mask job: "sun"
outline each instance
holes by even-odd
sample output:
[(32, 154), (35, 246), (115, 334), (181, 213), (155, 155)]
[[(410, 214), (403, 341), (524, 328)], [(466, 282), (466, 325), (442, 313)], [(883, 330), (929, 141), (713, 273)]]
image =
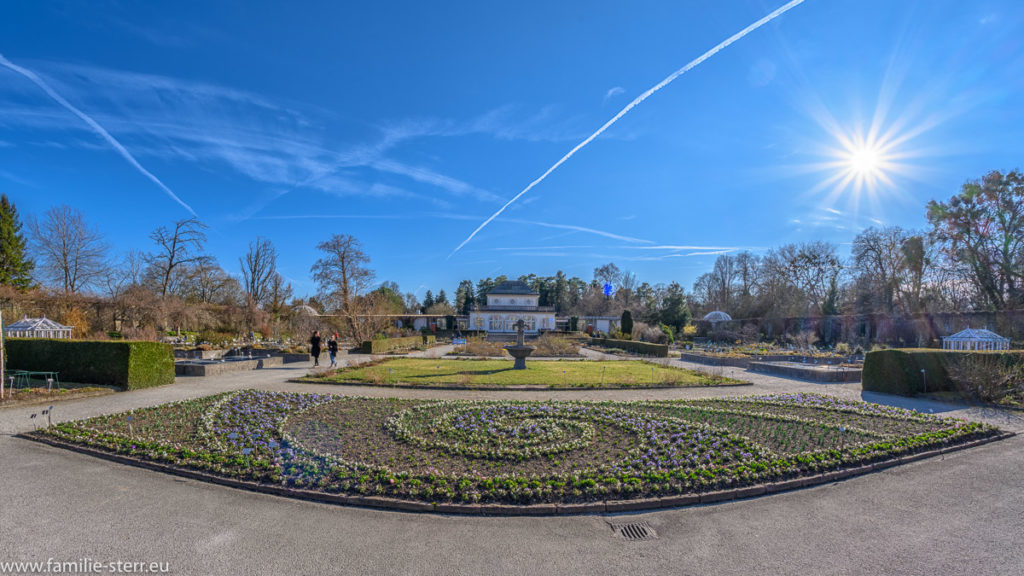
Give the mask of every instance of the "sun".
[(876, 147), (868, 146), (863, 146), (851, 151), (847, 159), (848, 168), (857, 174), (863, 177), (870, 176), (877, 177), (882, 168), (884, 161), (883, 155)]

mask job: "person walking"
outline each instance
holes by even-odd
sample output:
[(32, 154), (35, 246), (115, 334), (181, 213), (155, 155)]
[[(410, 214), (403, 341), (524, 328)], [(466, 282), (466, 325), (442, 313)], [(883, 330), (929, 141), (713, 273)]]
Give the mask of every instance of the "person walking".
[(327, 345), (330, 358), (331, 362), (330, 367), (332, 368), (336, 367), (336, 358), (338, 351), (338, 334), (334, 333), (328, 341)]
[(314, 363), (314, 367), (319, 366), (319, 358), (321, 351), (321, 339), (319, 331), (314, 331), (312, 336), (309, 341), (310, 345), (310, 353), (313, 358)]

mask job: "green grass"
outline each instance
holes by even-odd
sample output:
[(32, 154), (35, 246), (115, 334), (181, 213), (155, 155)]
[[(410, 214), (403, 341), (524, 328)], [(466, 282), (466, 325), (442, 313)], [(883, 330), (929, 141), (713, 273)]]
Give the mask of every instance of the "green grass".
[(512, 370), (513, 360), (474, 360), (402, 358), (348, 368), (326, 375), (319, 381), (379, 385), (403, 385), (418, 386), (453, 385), (470, 387), (479, 386), (512, 386), (527, 385), (560, 388), (674, 386), (705, 386), (741, 383), (734, 380), (693, 371), (638, 361), (527, 361), (527, 370)]

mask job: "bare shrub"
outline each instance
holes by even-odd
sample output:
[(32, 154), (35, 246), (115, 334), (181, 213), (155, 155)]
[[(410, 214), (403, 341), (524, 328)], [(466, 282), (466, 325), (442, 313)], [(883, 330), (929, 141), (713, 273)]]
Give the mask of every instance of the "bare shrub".
[(467, 344), (457, 348), (456, 353), (479, 356), (502, 356), (505, 354), (504, 345), (499, 342), (490, 342), (481, 338), (472, 338), (467, 340)]
[(540, 356), (576, 356), (579, 352), (579, 345), (565, 338), (551, 334), (542, 334), (535, 343), (536, 349), (533, 355)]
[(1024, 365), (1014, 363), (996, 354), (965, 354), (950, 363), (948, 369), (950, 378), (964, 397), (972, 398), (991, 403), (999, 403), (1010, 397), (1019, 398), (1024, 397)]
[(661, 328), (657, 326), (652, 326), (642, 322), (635, 322), (633, 329), (633, 339), (646, 342), (663, 344), (667, 342), (667, 336)]

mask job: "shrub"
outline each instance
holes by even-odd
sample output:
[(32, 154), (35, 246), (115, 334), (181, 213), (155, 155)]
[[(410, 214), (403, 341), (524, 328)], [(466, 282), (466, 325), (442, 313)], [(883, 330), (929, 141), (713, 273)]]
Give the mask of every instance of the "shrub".
[[(959, 366), (969, 366), (972, 357), (994, 357), (1006, 367), (1024, 364), (1024, 352), (1019, 351), (999, 352), (984, 352), (954, 351), (927, 349), (888, 349), (868, 352), (866, 356), (862, 376), (862, 385), (864, 390), (909, 396), (922, 392), (926, 387), (928, 392), (945, 391), (957, 391), (961, 388), (951, 376), (951, 370), (956, 370), (958, 374), (963, 374), (963, 369)], [(921, 370), (925, 371), (923, 379)]]
[(499, 342), (490, 342), (483, 338), (467, 338), (467, 344), (456, 348), (455, 352), (465, 354), (487, 357), (492, 357), (496, 356), (500, 357), (505, 355), (504, 345)]
[(667, 343), (667, 337), (660, 327), (652, 326), (642, 322), (636, 322), (634, 326), (632, 340), (639, 341), (661, 344)]
[(644, 355), (659, 357), (668, 357), (668, 345), (626, 340), (617, 340), (605, 338), (596, 338), (591, 340), (591, 343), (607, 348), (620, 349)]
[(578, 345), (565, 338), (560, 337), (552, 334), (542, 334), (535, 343), (536, 349), (533, 355), (540, 356), (574, 356), (578, 355), (579, 349)]
[(196, 339), (197, 343), (207, 342), (216, 347), (225, 346), (234, 339), (234, 335), (228, 332), (222, 332), (211, 330), (204, 330), (199, 332)]
[(1017, 404), (1024, 396), (1024, 362), (1007, 361), (1008, 356), (996, 354), (968, 354), (961, 357), (958, 361), (950, 362), (948, 369), (950, 379), (964, 398), (976, 399), (990, 403), (998, 403)]
[(142, 341), (80, 341), (45, 339), (9, 339), (6, 344), (11, 369), (36, 371), (57, 371), (61, 380), (74, 382), (113, 385), (131, 389), (136, 389), (173, 383), (175, 377), (172, 347), (168, 344)]
[(382, 354), (390, 351), (417, 347), (422, 344), (431, 345), (436, 344), (436, 339), (434, 335), (426, 335), (420, 336), (407, 337), (401, 338), (377, 339), (369, 341), (364, 341), (360, 347), (360, 352), (366, 354)]
[(670, 344), (675, 343), (675, 335), (672, 327), (666, 324), (662, 323), (658, 325), (659, 327), (666, 337), (666, 341)]

